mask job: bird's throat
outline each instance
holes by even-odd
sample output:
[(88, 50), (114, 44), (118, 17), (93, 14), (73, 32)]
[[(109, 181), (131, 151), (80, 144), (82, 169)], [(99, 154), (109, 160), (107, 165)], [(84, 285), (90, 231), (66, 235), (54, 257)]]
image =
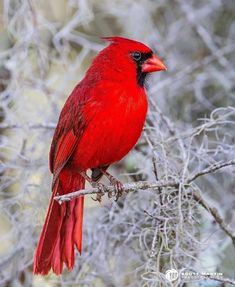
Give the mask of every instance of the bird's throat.
[(140, 87), (143, 87), (145, 83), (145, 78), (146, 80), (147, 73), (143, 73), (141, 70), (141, 69), (142, 68), (137, 66), (137, 82)]

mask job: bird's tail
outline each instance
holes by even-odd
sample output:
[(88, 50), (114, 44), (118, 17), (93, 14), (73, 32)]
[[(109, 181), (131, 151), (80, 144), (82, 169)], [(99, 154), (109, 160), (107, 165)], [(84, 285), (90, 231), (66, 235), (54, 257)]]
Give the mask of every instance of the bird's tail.
[(83, 211), (84, 197), (80, 197), (67, 202), (60, 204), (54, 199), (54, 196), (72, 192), (76, 190), (84, 189), (85, 179), (78, 174), (72, 174), (65, 170), (61, 172), (52, 189), (52, 195), (45, 221), (37, 247), (35, 252), (33, 273), (36, 274), (46, 275), (52, 267), (52, 269), (56, 275), (61, 274), (63, 269), (63, 263), (65, 263), (69, 271), (71, 271), (74, 265), (74, 243), (81, 255), (82, 247), (82, 233)]

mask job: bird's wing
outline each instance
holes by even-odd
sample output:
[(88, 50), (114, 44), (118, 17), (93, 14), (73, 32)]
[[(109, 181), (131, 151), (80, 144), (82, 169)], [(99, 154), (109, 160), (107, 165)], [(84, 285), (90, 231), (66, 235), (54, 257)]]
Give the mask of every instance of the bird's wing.
[(89, 123), (93, 116), (92, 112), (88, 113), (91, 101), (89, 95), (84, 95), (84, 89), (80, 88), (77, 86), (67, 100), (61, 112), (58, 122), (51, 145), (49, 156), (49, 163), (50, 169), (54, 176), (54, 184), (59, 174), (64, 167), (65, 166), (75, 150), (78, 143), (86, 127)]
[(74, 152), (79, 141), (87, 127), (96, 114), (102, 111), (103, 106), (110, 96), (114, 99), (114, 95), (119, 94), (119, 90), (111, 81), (103, 81), (98, 84), (90, 82), (77, 86), (67, 100), (61, 112), (51, 145), (49, 160), (50, 169), (54, 176), (54, 182)]
[(57, 142), (53, 140), (50, 152), (50, 169), (54, 176), (53, 183), (56, 180), (59, 174), (69, 160), (75, 149), (78, 141), (78, 138), (74, 133), (72, 129), (67, 132), (59, 137)]

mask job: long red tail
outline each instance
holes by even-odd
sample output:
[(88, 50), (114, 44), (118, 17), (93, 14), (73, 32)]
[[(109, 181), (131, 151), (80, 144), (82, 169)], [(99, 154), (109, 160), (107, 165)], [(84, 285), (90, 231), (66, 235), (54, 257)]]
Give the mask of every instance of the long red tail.
[(65, 170), (61, 172), (53, 187), (51, 200), (43, 228), (36, 250), (34, 260), (34, 266), (33, 270), (34, 274), (46, 275), (52, 267), (52, 269), (57, 275), (62, 273), (64, 262), (69, 270), (72, 270), (74, 263), (74, 243), (81, 255), (82, 247), (82, 232), (83, 212), (84, 198), (82, 197), (60, 204), (54, 200), (54, 196), (71, 192), (77, 190), (84, 189), (85, 181), (79, 174), (72, 174)]

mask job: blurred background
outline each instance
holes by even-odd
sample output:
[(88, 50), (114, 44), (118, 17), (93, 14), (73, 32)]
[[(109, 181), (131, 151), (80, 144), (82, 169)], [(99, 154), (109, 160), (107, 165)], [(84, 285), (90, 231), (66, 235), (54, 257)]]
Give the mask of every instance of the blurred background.
[[(0, 0), (0, 286), (8, 287), (35, 286), (119, 286), (173, 286), (165, 277), (166, 270), (174, 268), (179, 271), (210, 272), (222, 272), (224, 278), (234, 280), (235, 270), (234, 234), (235, 230), (235, 167), (230, 165), (214, 173), (210, 170), (185, 187), (187, 179), (209, 167), (235, 159), (235, 19), (235, 0), (66, 0)], [(167, 180), (177, 180), (181, 182), (180, 186), (131, 192), (116, 203), (104, 197), (101, 205), (87, 197), (84, 226), (84, 250), (82, 256), (76, 255), (76, 266), (71, 274), (65, 270), (62, 276), (57, 277), (51, 273), (45, 277), (32, 275), (33, 255), (48, 205), (50, 194), (51, 177), (48, 167), (48, 153), (53, 131), (63, 104), (77, 82), (82, 78), (92, 59), (108, 43), (102, 42), (100, 36), (120, 35), (144, 42), (153, 48), (169, 67), (167, 72), (154, 74), (148, 81), (149, 109), (148, 117), (142, 137), (135, 148), (124, 160), (112, 167), (111, 172), (124, 182)], [(178, 277), (174, 286), (233, 286), (222, 281), (213, 280), (185, 281)], [(211, 214), (211, 209), (206, 208), (194, 193), (198, 194), (221, 215), (222, 223)], [(230, 234), (224, 232), (223, 225), (231, 227)]]

